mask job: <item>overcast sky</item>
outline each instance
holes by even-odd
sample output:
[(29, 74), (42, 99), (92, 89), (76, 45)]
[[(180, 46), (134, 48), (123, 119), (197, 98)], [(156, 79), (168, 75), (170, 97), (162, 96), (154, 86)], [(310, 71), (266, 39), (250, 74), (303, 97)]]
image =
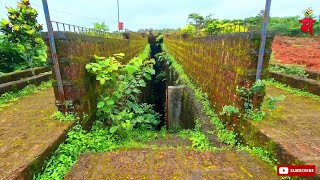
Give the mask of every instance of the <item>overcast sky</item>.
[[(143, 28), (178, 28), (187, 24), (187, 17), (189, 13), (195, 12), (205, 16), (211, 13), (215, 18), (224, 19), (242, 19), (246, 17), (255, 16), (265, 5), (265, 0), (160, 0), (156, 1), (152, 0), (120, 0), (120, 21), (124, 22), (125, 28), (132, 30), (137, 30)], [(51, 16), (51, 20), (73, 24), (86, 27), (91, 27), (94, 22), (100, 21), (104, 20), (111, 30), (116, 30), (117, 26), (117, 0), (48, 0)], [(278, 16), (278, 17), (299, 15), (303, 16), (302, 10), (312, 6), (315, 15), (320, 16), (320, 1), (316, 0), (273, 0), (271, 7), (271, 16)], [(16, 6), (17, 0), (0, 0), (0, 19), (6, 18), (6, 11), (5, 6), (9, 7)], [(39, 13), (38, 21), (42, 24), (46, 24), (45, 23), (41, 0), (30, 0), (31, 4)]]

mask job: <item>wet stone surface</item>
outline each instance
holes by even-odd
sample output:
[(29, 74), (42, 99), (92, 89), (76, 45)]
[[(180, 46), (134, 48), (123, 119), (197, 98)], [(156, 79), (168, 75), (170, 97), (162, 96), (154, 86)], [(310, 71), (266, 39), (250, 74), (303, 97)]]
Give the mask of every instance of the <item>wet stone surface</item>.
[(65, 178), (70, 180), (99, 179), (171, 179), (255, 179), (277, 179), (276, 173), (265, 163), (258, 158), (251, 155), (245, 152), (226, 150), (223, 151), (205, 152), (194, 151), (186, 148), (169, 148), (167, 149), (138, 149), (122, 150), (115, 152), (92, 154), (83, 154), (76, 164)]
[(71, 122), (67, 123), (59, 122), (50, 118), (57, 109), (54, 103), (55, 100), (52, 87), (42, 91), (20, 99), (19, 100), (4, 108), (0, 113), (0, 179), (13, 179), (17, 177), (21, 177), (21, 172), (29, 165), (40, 156), (44, 154), (61, 135), (71, 124)]

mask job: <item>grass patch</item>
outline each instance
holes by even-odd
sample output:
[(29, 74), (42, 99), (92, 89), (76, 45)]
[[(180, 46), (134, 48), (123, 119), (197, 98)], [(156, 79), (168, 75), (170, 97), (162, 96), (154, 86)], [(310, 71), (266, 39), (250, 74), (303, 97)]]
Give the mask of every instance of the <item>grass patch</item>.
[(276, 87), (280, 89), (288, 92), (299, 96), (306, 97), (310, 98), (316, 101), (320, 101), (320, 96), (304, 91), (303, 90), (291, 87), (289, 85), (283, 84), (273, 79), (268, 79), (267, 81), (266, 79), (266, 84), (269, 85), (275, 86)]
[(50, 117), (61, 122), (68, 122), (72, 121), (77, 120), (79, 119), (78, 115), (75, 113), (69, 112), (63, 113), (59, 111), (56, 112)]
[(276, 64), (270, 64), (269, 71), (279, 73), (290, 75), (298, 76), (300, 77), (307, 78), (308, 76), (308, 74), (306, 72), (305, 67), (300, 66), (296, 65), (290, 65), (280, 64), (282, 65)]

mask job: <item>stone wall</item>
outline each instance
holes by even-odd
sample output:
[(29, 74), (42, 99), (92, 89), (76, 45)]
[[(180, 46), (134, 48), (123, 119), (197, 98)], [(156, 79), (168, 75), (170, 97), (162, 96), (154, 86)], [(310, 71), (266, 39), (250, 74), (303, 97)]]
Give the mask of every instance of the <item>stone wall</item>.
[[(236, 91), (236, 87), (250, 86), (254, 83), (255, 79), (260, 41), (260, 33), (247, 32), (245, 33), (238, 33), (222, 35), (201, 37), (175, 36), (169, 36), (165, 37), (164, 42), (170, 54), (172, 54), (176, 59), (178, 63), (182, 65), (187, 75), (192, 78), (197, 85), (201, 87), (203, 91), (207, 93), (210, 101), (215, 107), (217, 112), (220, 112), (225, 105), (232, 105), (243, 109), (243, 103)], [(264, 57), (263, 76), (267, 73), (266, 68), (268, 65), (271, 52), (271, 45), (274, 35), (269, 35), (267, 38), (266, 49)], [(264, 93), (260, 94), (256, 104), (260, 104), (263, 99)]]
[[(54, 84), (54, 90), (56, 98), (56, 104), (60, 110), (63, 110), (64, 105), (66, 103), (71, 106), (66, 110), (77, 112), (82, 118), (85, 113), (88, 119), (92, 119), (94, 117), (96, 110), (96, 100), (100, 93), (100, 90), (94, 77), (88, 74), (85, 68), (86, 64), (94, 61), (94, 55), (107, 57), (117, 53), (125, 53), (124, 63), (129, 61), (132, 58), (142, 52), (147, 44), (147, 37), (141, 34), (135, 33), (127, 34), (126, 38), (106, 38), (68, 32), (54, 32), (57, 54), (59, 61), (65, 96), (65, 103), (63, 104), (59, 96), (58, 90), (56, 81)], [(51, 61), (51, 67), (53, 67), (52, 59)], [(48, 44), (48, 38), (46, 37), (46, 41)], [(52, 57), (49, 54), (48, 57)]]

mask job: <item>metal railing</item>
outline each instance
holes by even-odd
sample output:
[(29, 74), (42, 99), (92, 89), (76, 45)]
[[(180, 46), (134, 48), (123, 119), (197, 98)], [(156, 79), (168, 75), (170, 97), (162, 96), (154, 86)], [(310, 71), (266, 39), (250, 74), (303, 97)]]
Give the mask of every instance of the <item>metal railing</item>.
[(106, 36), (112, 36), (112, 33), (107, 32), (102, 30), (98, 30), (96, 29), (83, 27), (66, 23), (61, 22), (51, 21), (52, 25), (53, 32), (54, 31), (63, 31), (79, 33), (91, 34), (95, 35)]

